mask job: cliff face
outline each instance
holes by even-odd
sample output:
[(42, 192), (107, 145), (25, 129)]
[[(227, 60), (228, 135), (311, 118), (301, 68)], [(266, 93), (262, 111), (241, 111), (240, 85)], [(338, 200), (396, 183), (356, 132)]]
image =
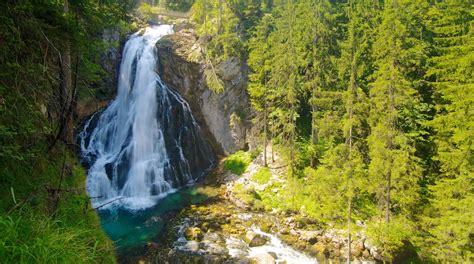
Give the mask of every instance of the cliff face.
[(101, 38), (108, 48), (100, 53), (100, 57), (99, 64), (106, 74), (104, 74), (102, 78), (88, 88), (90, 89), (86, 95), (79, 96), (76, 111), (77, 119), (80, 123), (86, 117), (92, 114), (107, 105), (117, 92), (118, 73), (121, 59), (121, 52), (127, 36), (120, 32), (119, 28), (115, 28), (111, 28), (105, 29), (102, 33)]
[(247, 128), (244, 120), (248, 114), (249, 102), (246, 90), (246, 69), (238, 59), (231, 59), (215, 66), (216, 72), (224, 82), (225, 90), (221, 93), (215, 93), (208, 88), (204, 72), (206, 66), (203, 62), (201, 49), (194, 31), (189, 29), (183, 29), (174, 34), (163, 38), (157, 43), (158, 61), (158, 71), (163, 81), (171, 88), (177, 91), (188, 101), (194, 115), (213, 144), (215, 149), (222, 154), (229, 154), (241, 149), (245, 148)]

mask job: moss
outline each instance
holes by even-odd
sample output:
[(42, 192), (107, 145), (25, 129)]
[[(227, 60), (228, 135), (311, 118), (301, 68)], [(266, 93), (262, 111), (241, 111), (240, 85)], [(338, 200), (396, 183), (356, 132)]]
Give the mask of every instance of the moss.
[(224, 169), (238, 175), (242, 175), (246, 170), (248, 166), (251, 162), (252, 160), (251, 155), (247, 152), (241, 151), (240, 151), (228, 156), (224, 161)]

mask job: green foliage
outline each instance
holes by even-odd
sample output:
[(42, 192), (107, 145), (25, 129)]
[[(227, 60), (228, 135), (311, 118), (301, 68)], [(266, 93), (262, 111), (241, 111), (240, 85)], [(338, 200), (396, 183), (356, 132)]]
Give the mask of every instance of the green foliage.
[(86, 226), (73, 225), (69, 222), (65, 222), (58, 219), (51, 219), (31, 211), (25, 210), (27, 212), (23, 212), (9, 216), (0, 216), (0, 256), (3, 262), (8, 263), (69, 263), (73, 262), (78, 263), (114, 263), (113, 248), (109, 248), (109, 252), (105, 251), (104, 247), (98, 243), (104, 243), (106, 238), (102, 236), (102, 241), (96, 239), (97, 231), (91, 229)]
[(472, 141), (474, 137), (474, 110), (473, 106), (474, 98), (474, 82), (472, 62), (474, 58), (472, 5), (464, 1), (447, 0), (436, 2), (429, 10), (428, 26), (434, 34), (433, 39), (434, 56), (429, 59), (430, 67), (426, 74), (432, 81), (436, 113), (430, 125), (434, 131), (432, 139), (436, 145), (437, 152), (434, 158), (439, 166), (439, 171), (434, 172), (435, 184), (429, 188), (431, 206), (426, 209), (426, 214), (423, 219), (423, 229), (427, 238), (419, 243), (424, 255), (440, 262), (452, 261), (457, 262), (472, 262), (474, 258), (472, 243), (474, 231), (474, 220), (473, 216), (474, 191), (472, 183), (474, 179), (474, 150)]
[(168, 0), (167, 3), (168, 8), (172, 10), (185, 12), (189, 11), (192, 6), (194, 2), (194, 0)]
[[(383, 251), (384, 256), (388, 261), (404, 246), (415, 242), (426, 260), (468, 262), (472, 259), (472, 216), (472, 211), (465, 206), (472, 203), (473, 189), (468, 187), (473, 180), (472, 117), (473, 86), (472, 69), (473, 41), (471, 4), (458, 0), (442, 0), (433, 2), (424, 0), (356, 1), (297, 1), (275, 2), (271, 8), (262, 7), (263, 14), (254, 22), (248, 42), (250, 70), (248, 92), (256, 114), (253, 120), (256, 130), (257, 143), (273, 142), (289, 166), (287, 186), (274, 192), (267, 189), (259, 193), (266, 208), (293, 209), (300, 210), (327, 223), (344, 223), (347, 219), (347, 205), (352, 202), (352, 219), (367, 221), (371, 225), (369, 237), (378, 236), (377, 244)], [(306, 168), (310, 163), (314, 168)]]
[(137, 9), (140, 14), (147, 20), (151, 20), (155, 14), (154, 10), (154, 7), (146, 3), (142, 3)]
[(205, 37), (208, 41), (204, 47), (206, 54), (210, 57), (213, 62), (225, 61), (231, 57), (240, 57), (243, 47), (242, 37), (240, 29), (245, 21), (249, 17), (239, 17), (239, 15), (247, 9), (246, 5), (240, 5), (236, 2), (228, 0), (197, 0), (191, 8), (191, 20), (196, 24), (197, 32), (200, 36)]
[(228, 156), (224, 161), (224, 169), (225, 169), (232, 172), (233, 173), (238, 175), (242, 175), (246, 170), (249, 164), (251, 163), (252, 159), (250, 153), (242, 151), (239, 151), (235, 153)]
[(246, 204), (251, 207), (252, 210), (256, 210), (257, 211), (262, 210), (264, 209), (264, 205), (261, 200), (261, 198), (259, 195), (253, 188), (249, 187), (248, 188), (242, 184), (238, 183), (239, 184), (234, 185), (232, 189), (233, 192), (235, 196)]
[(214, 92), (217, 93), (221, 93), (223, 92), (225, 88), (224, 86), (224, 82), (220, 79), (215, 70), (211, 62), (210, 62), (204, 71), (204, 74), (206, 78), (206, 82), (208, 87)]
[[(77, 163), (76, 158), (65, 146), (68, 136), (72, 140), (75, 105), (79, 94), (86, 94), (90, 88), (100, 86), (106, 73), (99, 65), (101, 53), (110, 47), (103, 39), (104, 30), (118, 30), (121, 34), (131, 29), (125, 21), (133, 5), (132, 1), (28, 1), (1, 1), (0, 6), (0, 79), (0, 183), (0, 195), (5, 198), (0, 201), (0, 258), (7, 263), (57, 263), (80, 262), (106, 263), (115, 262), (112, 244), (100, 230), (96, 213), (87, 209), (89, 202), (84, 190), (85, 174)], [(60, 187), (65, 190), (57, 196), (46, 190)], [(120, 40), (110, 41), (110, 45), (118, 47)]]
[[(76, 161), (76, 157), (68, 151), (64, 152), (61, 148), (54, 148), (51, 153), (37, 159), (35, 163), (35, 176), (31, 177), (30, 168), (19, 168), (15, 165), (3, 163), (0, 170), (0, 176), (3, 180), (0, 194), (4, 197), (9, 197), (0, 202), (1, 213), (0, 218), (0, 257), (7, 263), (17, 262), (22, 263), (42, 262), (41, 263), (75, 262), (88, 263), (92, 262), (115, 263), (113, 244), (100, 229), (98, 217), (94, 211), (88, 209), (89, 200), (85, 192), (85, 172)], [(46, 191), (45, 186), (58, 188), (61, 173), (64, 173), (61, 189), (70, 191), (60, 193), (58, 205), (55, 205), (55, 197)], [(62, 172), (63, 162), (65, 162), (67, 170)]]
[(405, 244), (406, 242), (410, 240), (414, 232), (414, 228), (412, 223), (403, 218), (395, 218), (388, 224), (383, 224), (385, 223), (375, 221), (370, 224), (367, 229), (367, 234), (370, 238), (370, 242), (376, 246), (382, 249), (382, 255), (387, 259), (392, 259), (395, 253), (401, 249)]
[(251, 176), (251, 180), (259, 184), (264, 184), (268, 182), (272, 175), (269, 168), (265, 167), (261, 167), (256, 173)]

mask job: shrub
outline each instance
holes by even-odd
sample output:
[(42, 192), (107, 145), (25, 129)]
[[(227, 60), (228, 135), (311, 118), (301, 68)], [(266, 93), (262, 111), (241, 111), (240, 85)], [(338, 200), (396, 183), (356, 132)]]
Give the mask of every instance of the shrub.
[(229, 156), (225, 159), (224, 164), (224, 169), (238, 175), (242, 175), (246, 170), (248, 166), (251, 162), (252, 160), (250, 154), (247, 152), (241, 151), (239, 151)]
[(272, 175), (268, 167), (261, 167), (256, 173), (251, 176), (251, 180), (259, 184), (264, 184), (268, 182)]

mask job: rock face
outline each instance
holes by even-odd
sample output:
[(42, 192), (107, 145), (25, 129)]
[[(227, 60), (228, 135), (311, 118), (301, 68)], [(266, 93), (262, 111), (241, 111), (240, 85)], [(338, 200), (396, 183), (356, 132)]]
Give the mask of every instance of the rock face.
[(245, 147), (247, 129), (245, 122), (249, 107), (249, 100), (246, 91), (247, 78), (246, 74), (247, 68), (242, 65), (238, 59), (233, 58), (214, 66), (217, 73), (224, 84), (225, 88), (222, 93), (216, 93), (208, 88), (204, 71), (206, 66), (197, 37), (192, 29), (182, 29), (174, 34), (163, 38), (157, 43), (158, 63), (158, 71), (162, 79), (168, 86), (181, 94), (190, 105), (192, 112), (219, 154), (229, 154)]
[(92, 93), (87, 96), (79, 96), (76, 111), (77, 119), (82, 120), (107, 105), (109, 101), (113, 98), (117, 90), (118, 73), (120, 65), (122, 48), (126, 40), (126, 33), (120, 32), (119, 27), (111, 27), (104, 30), (101, 34), (101, 38), (104, 44), (108, 47), (102, 51), (100, 54), (99, 64), (106, 74), (101, 79), (94, 83), (89, 88), (91, 89)]

